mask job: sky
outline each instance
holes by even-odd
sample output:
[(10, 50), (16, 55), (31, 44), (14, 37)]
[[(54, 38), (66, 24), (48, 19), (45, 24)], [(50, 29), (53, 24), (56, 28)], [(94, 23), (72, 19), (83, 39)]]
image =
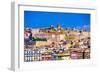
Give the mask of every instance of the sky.
[(51, 26), (49, 25), (53, 25), (56, 29), (57, 27), (58, 23), (59, 24), (63, 27), (61, 28), (74, 28), (78, 29), (87, 28), (85, 29), (90, 30), (90, 14), (76, 13), (71, 13), (57, 12), (49, 12), (35, 11), (24, 11), (24, 28), (46, 28)]

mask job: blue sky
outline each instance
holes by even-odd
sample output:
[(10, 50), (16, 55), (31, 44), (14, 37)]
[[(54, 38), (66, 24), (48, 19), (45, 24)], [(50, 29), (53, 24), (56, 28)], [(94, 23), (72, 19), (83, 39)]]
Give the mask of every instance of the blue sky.
[(75, 28), (80, 29), (84, 27), (88, 30), (90, 30), (90, 14), (76, 13), (70, 13), (56, 12), (48, 12), (34, 11), (24, 11), (24, 27), (27, 28), (46, 28), (51, 26), (49, 25), (54, 25), (52, 26), (57, 27), (58, 23), (59, 24), (64, 28)]

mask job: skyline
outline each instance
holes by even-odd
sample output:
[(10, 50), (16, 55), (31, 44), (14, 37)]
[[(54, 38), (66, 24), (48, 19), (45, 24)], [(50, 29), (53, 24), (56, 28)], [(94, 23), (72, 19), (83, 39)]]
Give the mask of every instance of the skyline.
[(80, 29), (84, 28), (89, 31), (90, 31), (90, 14), (76, 13), (71, 13), (57, 12), (50, 12), (36, 11), (24, 11), (24, 27), (27, 28), (46, 28), (51, 26), (49, 25), (52, 25), (56, 28), (59, 23), (63, 28), (69, 28), (74, 29), (72, 28)]

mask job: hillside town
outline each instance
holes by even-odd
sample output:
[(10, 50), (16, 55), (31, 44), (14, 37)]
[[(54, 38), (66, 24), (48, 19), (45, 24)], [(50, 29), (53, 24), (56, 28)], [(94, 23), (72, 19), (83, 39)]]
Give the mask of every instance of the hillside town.
[(91, 45), (90, 40), (90, 31), (86, 31), (84, 28), (83, 30), (75, 29), (62, 28), (62, 27), (59, 23), (57, 27), (55, 27), (52, 25), (51, 25), (47, 28), (25, 28), (24, 31), (24, 62), (29, 62), (40, 61), (44, 61), (61, 60), (67, 60), (65, 61), (69, 60), (82, 59), (90, 59), (90, 46), (91, 48), (90, 43)]

